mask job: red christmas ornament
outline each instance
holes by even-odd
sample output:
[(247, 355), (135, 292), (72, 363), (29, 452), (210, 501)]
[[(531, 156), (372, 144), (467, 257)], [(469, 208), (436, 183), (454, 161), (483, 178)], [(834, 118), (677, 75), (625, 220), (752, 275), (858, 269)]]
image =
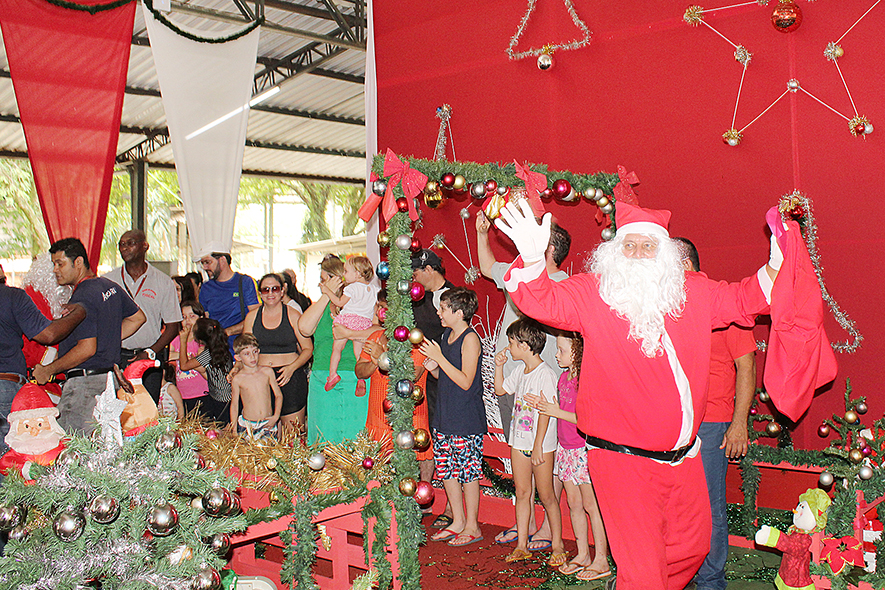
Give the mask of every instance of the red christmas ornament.
[(788, 33), (797, 29), (800, 25), (802, 21), (802, 14), (801, 10), (797, 4), (790, 0), (780, 0), (780, 3), (775, 7), (771, 18), (773, 26), (779, 31), (783, 33)]
[(408, 338), (410, 330), (405, 326), (398, 326), (394, 331), (394, 337), (397, 341), (402, 342), (406, 341)]
[(830, 433), (830, 428), (828, 424), (824, 423), (819, 426), (818, 431), (818, 435), (823, 438), (823, 437), (827, 437)]
[(758, 411), (755, 407), (753, 407), (749, 410), (749, 414), (751, 415), (755, 415), (759, 412)]
[(420, 282), (415, 281), (411, 283), (410, 293), (410, 297), (414, 302), (420, 301), (424, 297), (425, 293), (425, 288)]
[(423, 248), (421, 241), (416, 237), (415, 236), (412, 240), (410, 247), (410, 251), (414, 253), (416, 253), (422, 250)]
[(383, 307), (380, 307), (377, 312), (379, 320), (383, 323), (385, 320), (386, 316), (387, 308)]
[(441, 180), (440, 178), (440, 183), (443, 187), (447, 189), (451, 189), (455, 182), (455, 175), (450, 172), (442, 175)]
[(856, 131), (857, 136), (861, 136), (864, 135), (865, 128), (865, 124), (863, 123), (859, 123), (854, 126), (855, 133)]
[(409, 208), (408, 199), (405, 197), (399, 197), (396, 201), (397, 208), (399, 212), (407, 212)]
[(215, 429), (211, 429), (206, 432), (207, 439), (208, 437), (210, 440), (214, 440), (218, 438), (218, 433)]
[(434, 499), (434, 491), (432, 485), (428, 482), (422, 480), (417, 482), (413, 498), (414, 497), (418, 504), (424, 506), (432, 503)]
[(552, 189), (548, 187), (543, 190), (540, 195), (542, 199), (550, 199), (553, 197), (554, 193)]
[(563, 199), (568, 196), (571, 191), (571, 185), (567, 180), (563, 179), (557, 179), (553, 184), (552, 191), (554, 196), (558, 199)]
[(498, 185), (496, 181), (492, 179), (486, 181), (485, 186), (486, 192), (495, 192), (497, 189)]
[(374, 466), (374, 459), (371, 457), (365, 457), (362, 462), (362, 467), (366, 470), (371, 470)]
[(383, 410), (385, 413), (389, 413), (393, 408), (393, 403), (390, 399), (386, 398), (383, 399), (382, 406)]

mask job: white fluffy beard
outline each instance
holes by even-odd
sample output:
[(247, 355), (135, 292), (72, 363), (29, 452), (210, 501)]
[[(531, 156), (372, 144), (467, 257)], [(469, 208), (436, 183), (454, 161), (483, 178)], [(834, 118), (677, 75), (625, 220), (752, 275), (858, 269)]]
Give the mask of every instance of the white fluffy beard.
[(623, 254), (622, 241), (617, 238), (609, 242), (604, 242), (597, 247), (589, 262), (590, 271), (600, 275), (600, 296), (618, 316), (630, 321), (629, 336), (641, 343), (641, 350), (648, 357), (655, 357), (663, 353), (661, 338), (664, 333), (666, 315), (676, 319), (681, 314), (686, 297), (685, 290), (685, 274), (676, 245), (670, 239), (660, 238), (655, 259), (629, 259)]
[(4, 440), (9, 447), (19, 453), (27, 455), (39, 455), (49, 451), (57, 447), (65, 433), (57, 422), (54, 417), (49, 416), (51, 429), (42, 431), (36, 436), (29, 434), (17, 434), (17, 424), (14, 420), (10, 425), (10, 430)]

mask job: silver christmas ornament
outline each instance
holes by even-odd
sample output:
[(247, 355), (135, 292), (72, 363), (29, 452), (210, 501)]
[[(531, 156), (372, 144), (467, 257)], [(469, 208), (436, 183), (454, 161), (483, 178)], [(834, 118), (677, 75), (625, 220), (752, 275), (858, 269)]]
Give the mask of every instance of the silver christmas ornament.
[(241, 508), (241, 501), (239, 495), (235, 492), (230, 492), (230, 504), (228, 508), (224, 513), (225, 516), (232, 516), (236, 515), (240, 512)]
[(601, 232), (601, 236), (603, 240), (608, 241), (612, 240), (615, 236), (615, 230), (610, 227), (605, 227)]
[(27, 513), (26, 509), (17, 505), (2, 505), (0, 508), (0, 531), (8, 531), (24, 523), (26, 519)]
[(202, 500), (203, 509), (209, 516), (216, 517), (220, 516), (230, 507), (231, 497), (230, 492), (224, 488), (217, 487), (211, 489), (204, 494)]
[(212, 567), (206, 566), (201, 569), (192, 580), (191, 585), (191, 590), (218, 590), (221, 586), (221, 578), (219, 573)]
[(94, 498), (90, 504), (89, 509), (92, 520), (100, 524), (109, 524), (116, 520), (120, 513), (120, 506), (118, 501), (113, 497), (106, 495), (99, 495)]
[(819, 477), (819, 481), (820, 485), (824, 487), (828, 487), (832, 485), (834, 481), (834, 477), (833, 474), (827, 471), (823, 471)]
[(862, 415), (867, 413), (868, 409), (867, 403), (861, 402), (855, 406), (855, 412)]
[(28, 531), (24, 525), (19, 525), (11, 530), (8, 534), (8, 541), (23, 541), (28, 535)]
[(872, 478), (874, 474), (873, 470), (869, 466), (865, 465), (860, 468), (858, 473), (859, 477), (864, 480), (868, 480)]
[(404, 450), (413, 448), (415, 444), (415, 440), (413, 432), (409, 430), (398, 432), (395, 440), (397, 447)]
[(85, 525), (85, 519), (81, 512), (71, 509), (67, 509), (56, 516), (52, 526), (54, 532), (59, 539), (65, 542), (70, 542), (74, 541), (82, 535)]
[(864, 134), (871, 134), (874, 130), (874, 126), (870, 123), (866, 123), (864, 126)]
[(409, 250), (411, 246), (412, 242), (412, 238), (406, 234), (402, 234), (396, 237), (395, 243), (396, 247), (402, 250)]
[(469, 219), (472, 216), (468, 207), (465, 207), (461, 209), (459, 213), (461, 218), (465, 220)]
[(593, 197), (596, 201), (600, 200), (601, 199), (605, 196), (605, 194), (603, 190), (599, 188), (597, 188)]
[(614, 210), (614, 208), (611, 202), (610, 202), (604, 206), (600, 207), (601, 211), (605, 214), (607, 215), (611, 214)]
[(397, 282), (396, 288), (399, 293), (405, 295), (410, 293), (411, 287), (411, 281), (403, 279)]
[(173, 533), (177, 527), (179, 520), (177, 511), (174, 506), (167, 502), (163, 502), (153, 507), (149, 514), (147, 528), (150, 533), (156, 536), (162, 537), (167, 536)]
[(373, 192), (377, 195), (382, 196), (386, 193), (387, 185), (385, 181), (381, 180), (377, 180), (373, 182), (372, 188)]
[(159, 436), (155, 444), (156, 449), (161, 453), (168, 452), (174, 449), (181, 447), (181, 438), (178, 432), (172, 431), (166, 431)]
[(308, 466), (314, 471), (318, 471), (324, 468), (326, 460), (324, 455), (318, 452), (308, 457), (307, 462)]
[(542, 53), (537, 60), (537, 66), (540, 70), (545, 71), (550, 69), (553, 65), (553, 58), (551, 54), (547, 53)]
[(498, 185), (496, 189), (497, 194), (502, 196), (506, 195), (509, 192), (510, 188), (502, 185)]
[(64, 449), (57, 455), (54, 465), (56, 466), (73, 467), (79, 463), (80, 457), (78, 453), (70, 449)]
[(378, 360), (378, 365), (379, 369), (383, 372), (388, 372), (390, 369), (390, 363), (388, 354), (385, 350), (380, 356)]
[(770, 399), (770, 395), (765, 391), (761, 391), (759, 395), (759, 397), (760, 401), (764, 403), (769, 401)]
[(222, 557), (228, 553), (231, 547), (231, 541), (230, 536), (226, 533), (218, 533), (205, 540), (206, 544), (218, 555)]
[(473, 198), (478, 199), (483, 199), (486, 194), (486, 188), (484, 182), (476, 182), (471, 185), (470, 193)]
[(397, 382), (396, 387), (396, 391), (399, 396), (403, 398), (409, 397), (411, 395), (414, 388), (414, 385), (412, 381), (408, 379), (402, 379)]

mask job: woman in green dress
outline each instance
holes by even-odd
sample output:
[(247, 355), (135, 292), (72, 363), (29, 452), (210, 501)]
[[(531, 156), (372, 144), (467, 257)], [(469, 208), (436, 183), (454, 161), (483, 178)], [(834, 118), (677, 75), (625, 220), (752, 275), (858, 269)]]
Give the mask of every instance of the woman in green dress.
[[(337, 314), (338, 309), (331, 305), (329, 297), (324, 294), (304, 312), (297, 325), (304, 336), (314, 336), (313, 364), (310, 372), (307, 408), (307, 421), (308, 443), (321, 442), (338, 443), (346, 439), (352, 439), (365, 428), (368, 409), (368, 396), (356, 397), (357, 380), (354, 370), (356, 360), (351, 346), (347, 346), (342, 353), (338, 371), (341, 380), (329, 391), (325, 390), (333, 344), (332, 326), (333, 314)], [(343, 287), (344, 264), (337, 256), (327, 255), (321, 263), (321, 283), (333, 291), (340, 293)]]

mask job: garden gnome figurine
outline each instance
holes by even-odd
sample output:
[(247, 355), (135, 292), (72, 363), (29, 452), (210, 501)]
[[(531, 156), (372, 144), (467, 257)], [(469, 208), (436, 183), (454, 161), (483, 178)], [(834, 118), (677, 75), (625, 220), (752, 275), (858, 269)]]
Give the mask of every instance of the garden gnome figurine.
[(769, 526), (762, 526), (754, 536), (757, 544), (776, 548), (783, 552), (782, 562), (775, 580), (775, 587), (779, 590), (814, 590), (815, 588), (810, 576), (810, 568), (812, 533), (824, 530), (827, 520), (827, 510), (832, 502), (829, 497), (822, 489), (810, 488), (799, 496), (799, 503), (794, 510), (793, 523), (786, 534)]

